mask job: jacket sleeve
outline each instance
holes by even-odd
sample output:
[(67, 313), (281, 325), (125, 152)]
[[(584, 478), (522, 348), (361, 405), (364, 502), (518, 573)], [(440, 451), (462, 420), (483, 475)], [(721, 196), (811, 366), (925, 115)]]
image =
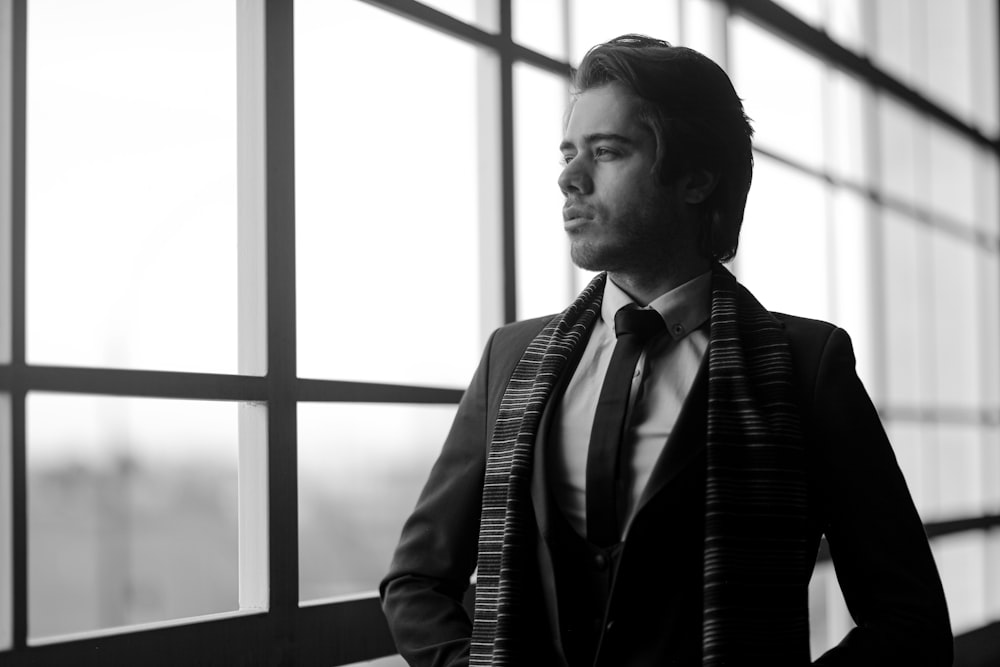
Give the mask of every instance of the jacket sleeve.
[(822, 353), (814, 390), (812, 446), (816, 446), (816, 463), (826, 535), (838, 580), (856, 627), (835, 647), (813, 663), (822, 667), (899, 664), (952, 665), (953, 646), (950, 623), (942, 586), (925, 533), (877, 413), (855, 372), (855, 360), (849, 337), (842, 329), (832, 331)]
[(482, 488), (488, 442), (487, 406), (489, 359), (495, 333), (487, 345), (481, 362), (459, 405), (456, 416), (441, 452), (432, 469), (414, 510), (405, 523), (388, 572), (379, 586), (383, 609), (398, 650), (411, 666), (454, 667), (467, 665), (472, 624), (462, 601), (476, 564)]

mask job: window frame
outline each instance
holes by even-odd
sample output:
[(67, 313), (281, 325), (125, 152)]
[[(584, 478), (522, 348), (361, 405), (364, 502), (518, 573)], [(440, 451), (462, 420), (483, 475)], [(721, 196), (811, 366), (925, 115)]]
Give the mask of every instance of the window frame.
[[(0, 456), (9, 459), (9, 497), (0, 498), (0, 575), (12, 585), (0, 587), (0, 621), (10, 632), (0, 631), (0, 654), (13, 666), (41, 661), (71, 661), (99, 649), (104, 660), (164, 664), (247, 661), (282, 662), (293, 656), (296, 661), (344, 664), (393, 654), (394, 648), (375, 592), (335, 602), (299, 602), (298, 585), (296, 409), (300, 401), (457, 404), (464, 389), (301, 378), (296, 373), (293, 0), (239, 0), (237, 4), (238, 262), (239, 348), (238, 374), (28, 365), (25, 356), (25, 120), (28, 0), (6, 0), (0, 6), (0, 49), (11, 51), (10, 66), (0, 77), (0, 149), (8, 136), (11, 144), (0, 157), (0, 180), (11, 191), (9, 216), (0, 215), (0, 252), (9, 252), (10, 273), (0, 280), (0, 352), (0, 429), (9, 421), (9, 438), (0, 433)], [(225, 401), (267, 406), (265, 420), (260, 410), (240, 410), (240, 611), (75, 634), (71, 637), (28, 639), (25, 398), (32, 391)], [(485, 267), (502, 275), (502, 303), (496, 305), (506, 322), (514, 319), (513, 231), (512, 64), (518, 60), (567, 77), (569, 66), (512, 42), (510, 2), (499, 1), (500, 31), (493, 34), (412, 0), (362, 0), (493, 52), (499, 61), (499, 80), (486, 80), (479, 94), (499, 107), (501, 260)]]
[[(105, 662), (161, 664), (261, 662), (345, 664), (390, 655), (395, 651), (375, 593), (335, 602), (302, 603), (298, 593), (297, 404), (309, 401), (456, 404), (463, 389), (298, 378), (296, 373), (293, 0), (238, 0), (239, 154), (239, 374), (219, 374), (27, 365), (25, 355), (25, 132), (27, 0), (0, 0), (0, 53), (0, 100), (0, 202), (9, 201), (9, 209), (0, 210), (0, 267), (10, 267), (0, 275), (0, 490), (9, 489), (0, 499), (0, 655), (10, 667), (47, 662), (71, 662), (98, 651)], [(231, 401), (267, 405), (266, 421), (258, 412), (240, 421), (241, 530), (240, 535), (240, 612), (221, 617), (181, 619), (160, 624), (90, 633), (69, 641), (28, 642), (28, 627), (25, 397), (31, 391)], [(513, 42), (511, 0), (498, 0), (499, 30), (491, 33), (412, 0), (357, 0), (387, 10), (492, 52), (499, 62), (499, 78), (480, 93), (499, 106), (500, 262), (483, 270), (500, 270), (503, 322), (516, 319), (513, 67), (518, 61), (568, 78), (570, 65)], [(1000, 144), (773, 2), (766, 0), (719, 0), (717, 20), (724, 22), (736, 11), (929, 118), (948, 127), (991, 154), (1000, 156)], [(890, 405), (881, 409), (883, 419), (933, 424), (952, 421), (996, 426), (1000, 421), (998, 407), (958, 412)], [(988, 531), (1000, 528), (1000, 513), (926, 524), (930, 538), (966, 531)], [(886, 205), (876, 190), (844, 182), (879, 205)], [(976, 241), (997, 253), (997, 239), (977, 235)], [(810, 169), (778, 155), (769, 155), (805, 172)], [(810, 172), (835, 184), (834, 175)], [(931, 215), (928, 223), (950, 226)], [(819, 560), (830, 558), (824, 546)]]

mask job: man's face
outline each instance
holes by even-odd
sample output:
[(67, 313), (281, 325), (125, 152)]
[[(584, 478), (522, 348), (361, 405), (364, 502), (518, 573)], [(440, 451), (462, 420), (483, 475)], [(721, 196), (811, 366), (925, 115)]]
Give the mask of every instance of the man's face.
[(618, 272), (642, 271), (653, 268), (677, 253), (690, 251), (690, 228), (682, 219), (681, 183), (661, 184), (656, 173), (656, 140), (651, 130), (638, 119), (638, 99), (619, 83), (611, 83), (582, 92), (572, 109), (561, 147), (565, 167), (557, 182), (566, 199), (563, 211), (565, 229), (571, 241), (571, 256), (574, 263), (587, 270)]

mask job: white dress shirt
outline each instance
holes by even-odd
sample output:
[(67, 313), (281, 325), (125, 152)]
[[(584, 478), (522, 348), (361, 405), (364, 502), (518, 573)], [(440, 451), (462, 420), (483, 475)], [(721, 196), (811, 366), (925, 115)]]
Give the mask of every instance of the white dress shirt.
[[(623, 468), (630, 480), (630, 492), (626, 507), (626, 529), (652, 470), (673, 428), (698, 371), (708, 345), (707, 325), (711, 301), (711, 272), (707, 272), (655, 298), (647, 308), (655, 310), (664, 318), (667, 333), (656, 337), (648, 343), (638, 361), (631, 388), (621, 455)], [(579, 535), (586, 536), (586, 462), (593, 421), (602, 385), (616, 342), (613, 317), (620, 308), (632, 302), (631, 298), (610, 279), (606, 283), (601, 313), (554, 416), (547, 446), (553, 450), (548, 478), (555, 500)]]

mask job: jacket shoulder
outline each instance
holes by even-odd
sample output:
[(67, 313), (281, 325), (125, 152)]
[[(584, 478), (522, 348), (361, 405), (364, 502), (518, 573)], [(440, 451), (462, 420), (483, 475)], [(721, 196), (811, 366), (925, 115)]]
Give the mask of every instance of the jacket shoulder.
[(509, 323), (494, 330), (486, 346), (480, 367), (480, 373), (484, 373), (487, 378), (488, 389), (491, 396), (498, 395), (502, 392), (515, 367), (530, 343), (554, 316), (547, 316)]
[(794, 371), (802, 397), (808, 405), (815, 395), (817, 385), (824, 377), (828, 378), (832, 370), (839, 375), (855, 377), (855, 359), (849, 335), (841, 328), (829, 322), (774, 312), (773, 314), (781, 324), (785, 332), (789, 343)]
[(493, 353), (517, 350), (518, 356), (552, 319), (556, 315), (548, 315), (542, 317), (538, 317), (506, 324), (500, 327), (494, 332), (491, 343)]
[(788, 339), (793, 357), (801, 363), (809, 365), (818, 362), (832, 337), (838, 333), (846, 338), (846, 333), (836, 325), (826, 321), (796, 316), (778, 312), (772, 312), (774, 316), (781, 325)]
[(837, 325), (826, 321), (797, 316), (775, 311), (771, 311), (773, 315), (783, 327), (790, 338), (827, 338), (834, 330), (838, 329)]

